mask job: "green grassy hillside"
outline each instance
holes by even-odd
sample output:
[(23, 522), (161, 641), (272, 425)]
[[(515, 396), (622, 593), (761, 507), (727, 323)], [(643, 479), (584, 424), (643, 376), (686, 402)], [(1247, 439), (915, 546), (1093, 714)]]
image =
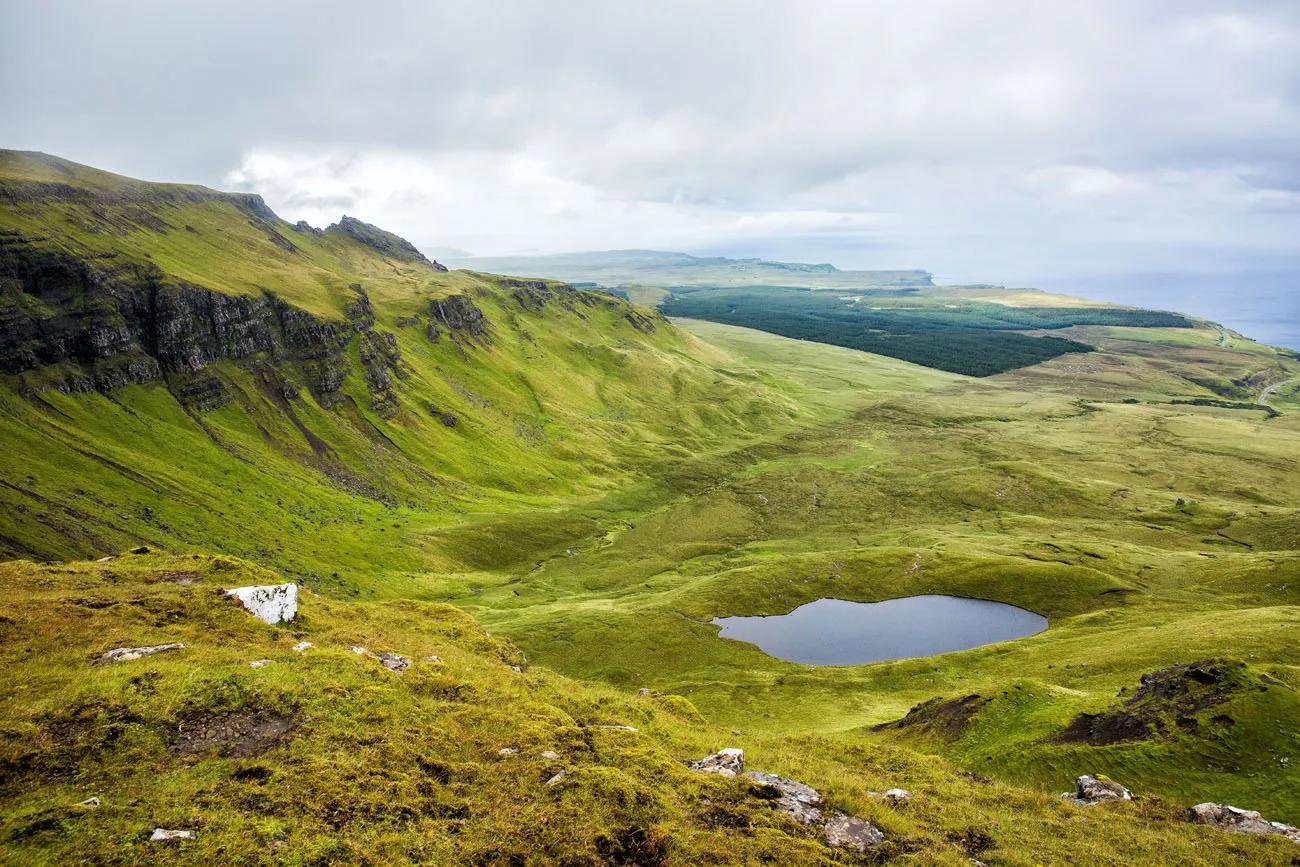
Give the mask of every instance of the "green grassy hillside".
[[(139, 834), (196, 815), (203, 833), (176, 858), (328, 863), (333, 860), (532, 863), (820, 863), (846, 859), (717, 780), (702, 781), (675, 763), (735, 743), (760, 767), (826, 788), (835, 804), (878, 822), (892, 842), (881, 856), (919, 863), (1142, 863), (1287, 863), (1295, 846), (1224, 835), (1181, 822), (1181, 807), (1214, 799), (1300, 824), (1300, 457), (1300, 360), (1197, 320), (1131, 322), (1132, 312), (1098, 317), (1069, 298), (998, 290), (924, 289), (927, 305), (998, 320), (1094, 348), (977, 379), (892, 358), (705, 321), (676, 321), (607, 294), (546, 281), (442, 269), (394, 236), (355, 220), (322, 229), (284, 223), (254, 197), (124, 179), (41, 155), (4, 152), (0, 157), (0, 544), (6, 565), (1, 647), (13, 676), (0, 701), (7, 785), (0, 821), (21, 862), (74, 861), (109, 850), (128, 864), (156, 855)], [(942, 592), (1016, 604), (1049, 617), (1049, 629), (1030, 638), (936, 657), (832, 668), (791, 664), (717, 635), (712, 617), (782, 613), (822, 596), (865, 601)], [(294, 733), (253, 762), (173, 746), (177, 726), (244, 713), (294, 720)], [(255, 580), (294, 580), (308, 591), (299, 625), (265, 629), (209, 591)], [(1081, 811), (1055, 798), (1080, 773), (1104, 773), (1128, 785), (1142, 801)], [(500, 764), (495, 750), (512, 745), (582, 757), (567, 787), (547, 790), (540, 761)], [(193, 651), (109, 668), (89, 664), (109, 646), (185, 641)], [(346, 650), (352, 644), (446, 660), (392, 676)], [(1177, 677), (1155, 702), (1142, 676), (1207, 660), (1220, 674), (1208, 689)], [(886, 725), (933, 698), (930, 708), (971, 708), (952, 724)], [(865, 795), (896, 784), (923, 793), (898, 813)], [(113, 786), (120, 790), (99, 813), (72, 806)], [(82, 563), (144, 544), (163, 554)], [(304, 657), (285, 649), (303, 638), (322, 648)], [(626, 743), (599, 724), (638, 727)], [(519, 652), (539, 667), (516, 675)], [(681, 698), (637, 698), (640, 687)]]
[[(586, 865), (845, 864), (870, 862), (824, 844), (815, 832), (775, 812), (768, 792), (749, 781), (698, 774), (681, 764), (729, 744), (743, 744), (748, 765), (813, 784), (834, 807), (860, 814), (878, 825), (888, 838), (872, 859), (934, 865), (966, 865), (970, 856), (1001, 864), (1074, 863), (1287, 864), (1295, 844), (1229, 835), (1185, 822), (1176, 806), (1152, 800), (1087, 808), (1068, 806), (1055, 797), (961, 775), (945, 763), (902, 748), (843, 744), (823, 737), (738, 736), (704, 721), (687, 699), (641, 695), (566, 679), (528, 665), (522, 653), (451, 606), (410, 601), (342, 602), (307, 593), (294, 623), (268, 627), (216, 592), (219, 588), (278, 579), (260, 568), (230, 557), (144, 555), (42, 568), (24, 562), (1, 564), (4, 686), (0, 699), (0, 863), (545, 864)], [(137, 660), (97, 663), (111, 647), (181, 642), (186, 647)], [(866, 793), (902, 785), (913, 791), (912, 801), (895, 809)], [(194, 832), (193, 840), (168, 844), (147, 841), (154, 827)], [(412, 659), (400, 674), (351, 647)]]

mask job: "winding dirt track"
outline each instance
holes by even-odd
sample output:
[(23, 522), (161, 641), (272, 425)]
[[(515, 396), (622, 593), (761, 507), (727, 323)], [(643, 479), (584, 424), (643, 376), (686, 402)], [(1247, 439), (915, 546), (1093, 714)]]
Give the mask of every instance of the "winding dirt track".
[(1265, 405), (1270, 397), (1277, 389), (1295, 382), (1300, 382), (1300, 378), (1291, 378), (1293, 379), (1284, 380), (1269, 386), (1259, 393), (1256, 399), (1257, 405)]

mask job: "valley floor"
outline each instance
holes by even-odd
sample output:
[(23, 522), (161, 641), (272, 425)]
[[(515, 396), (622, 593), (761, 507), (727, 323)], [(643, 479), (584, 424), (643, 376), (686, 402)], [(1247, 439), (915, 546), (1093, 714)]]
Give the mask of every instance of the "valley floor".
[[(482, 516), (466, 531), (512, 541), (517, 561), (425, 579), (421, 592), (454, 602), (555, 670), (634, 688), (645, 686), (688, 696), (706, 716), (750, 734), (817, 732), (859, 743), (897, 737), (987, 775), (1060, 792), (1080, 772), (1100, 772), (1171, 799), (1244, 803), (1282, 819), (1300, 822), (1300, 779), (1290, 759), (1300, 753), (1300, 464), (1300, 415), (1172, 405), (1164, 394), (1177, 381), (1176, 366), (1213, 356), (1214, 330), (1154, 335), (1110, 328), (1087, 335), (1102, 351), (984, 380), (970, 380), (894, 361), (720, 325), (679, 323), (745, 360), (827, 420), (770, 442), (685, 462), (672, 481), (657, 481), (555, 514), (548, 526), (571, 526), (573, 535), (528, 549), (529, 516)], [(937, 657), (841, 668), (820, 668), (781, 662), (746, 644), (716, 638), (713, 616), (783, 613), (822, 596), (867, 601), (920, 593), (949, 593), (1012, 603), (1049, 616), (1052, 627), (1033, 638)], [(1242, 660), (1280, 685), (1235, 696), (1214, 712), (1232, 725), (1170, 726), (1147, 739), (1105, 745), (1057, 743), (1052, 738), (1078, 714), (1102, 711), (1136, 688), (1143, 673), (1215, 656)], [(991, 700), (959, 737), (870, 732), (865, 727), (901, 717), (919, 701), (972, 694)]]

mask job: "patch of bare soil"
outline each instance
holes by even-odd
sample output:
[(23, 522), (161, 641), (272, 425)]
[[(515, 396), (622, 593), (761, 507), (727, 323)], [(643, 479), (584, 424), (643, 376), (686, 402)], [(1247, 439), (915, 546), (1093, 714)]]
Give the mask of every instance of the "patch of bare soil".
[(189, 718), (179, 723), (170, 740), (171, 749), (178, 753), (195, 753), (216, 749), (221, 755), (240, 758), (260, 755), (283, 742), (294, 727), (294, 721), (286, 716), (254, 710), (244, 710), (213, 716)]
[(972, 722), (974, 716), (991, 701), (976, 694), (972, 694), (961, 698), (947, 699), (936, 697), (915, 706), (901, 719), (872, 726), (872, 731), (901, 730), (937, 735), (951, 739), (959, 737)]
[[(1222, 659), (1207, 659), (1191, 663), (1182, 663), (1142, 675), (1138, 690), (1122, 702), (1100, 713), (1077, 715), (1063, 731), (1052, 739), (1057, 742), (1105, 745), (1143, 740), (1169, 732), (1175, 727), (1194, 731), (1200, 724), (1194, 715), (1226, 702), (1247, 689), (1260, 687), (1251, 681), (1244, 662)], [(1218, 726), (1232, 718), (1220, 715), (1210, 721)]]

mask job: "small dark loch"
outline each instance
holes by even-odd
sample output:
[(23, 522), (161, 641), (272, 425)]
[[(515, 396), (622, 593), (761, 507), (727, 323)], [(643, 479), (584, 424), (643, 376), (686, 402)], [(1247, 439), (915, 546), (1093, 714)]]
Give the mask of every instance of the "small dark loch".
[(920, 595), (869, 604), (835, 599), (823, 599), (808, 603), (785, 615), (772, 616), (715, 618), (712, 623), (722, 627), (720, 637), (753, 643), (771, 656), (803, 664), (841, 666), (904, 658), (935, 655), (1033, 635), (1047, 628), (1047, 617), (1010, 605), (983, 600), (941, 595)]

